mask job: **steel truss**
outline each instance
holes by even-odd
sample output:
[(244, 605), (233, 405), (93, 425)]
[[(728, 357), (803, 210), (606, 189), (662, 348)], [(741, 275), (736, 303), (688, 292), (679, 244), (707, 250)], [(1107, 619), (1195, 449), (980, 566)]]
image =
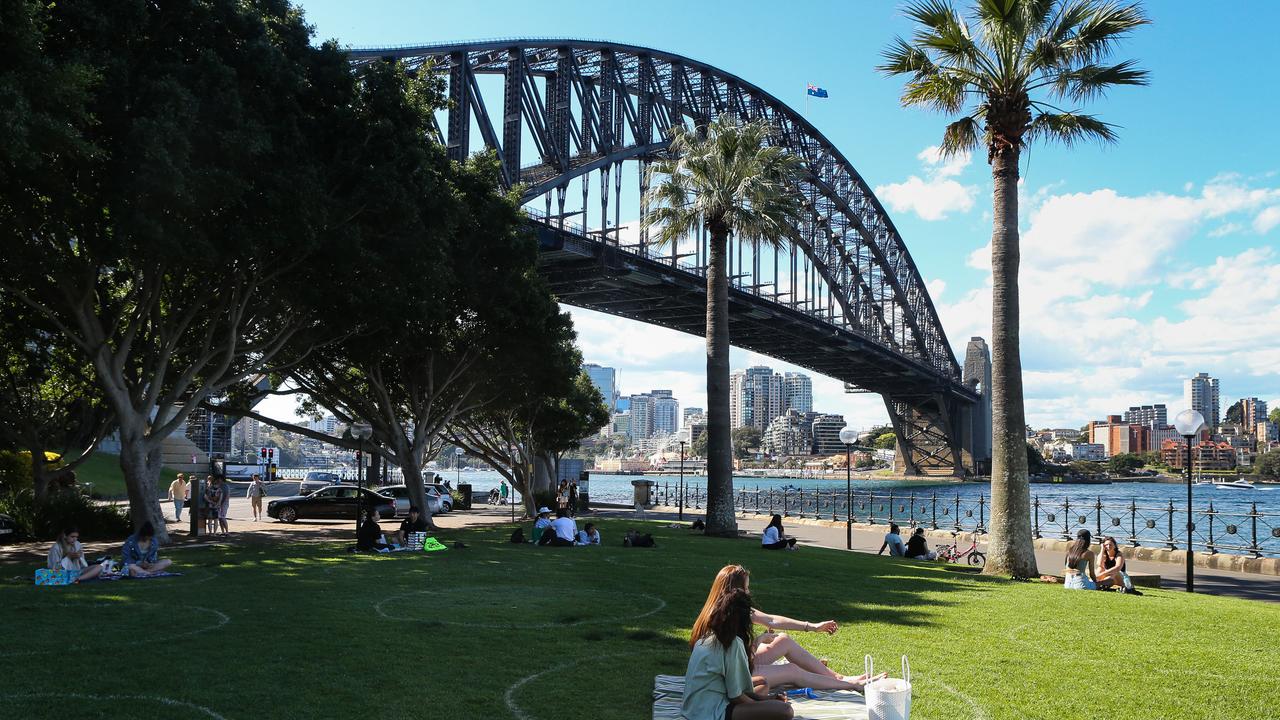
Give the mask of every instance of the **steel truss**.
[[(672, 126), (705, 123), (722, 115), (767, 122), (773, 129), (772, 141), (803, 159), (807, 172), (801, 188), (809, 212), (794, 246), (775, 251), (731, 241), (730, 274), (735, 289), (829, 327), (833, 333), (858, 337), (840, 346), (853, 370), (835, 374), (852, 388), (884, 394), (895, 427), (904, 471), (913, 474), (962, 471), (960, 406), (973, 401), (918, 270), (887, 212), (849, 161), (818, 130), (775, 97), (736, 76), (692, 59), (652, 49), (593, 40), (513, 40), (353, 50), (355, 64), (394, 59), (415, 70), (447, 76), (450, 105), (440, 139), (457, 161), (484, 147), (498, 154), (506, 187), (520, 186), (525, 204), (542, 205), (541, 222), (559, 231), (567, 230), (566, 218), (580, 216), (579, 234), (596, 243), (597, 264), (615, 277), (629, 258), (656, 259), (699, 276), (705, 273), (707, 238), (700, 236), (667, 248), (654, 247), (642, 229), (629, 244), (621, 241), (623, 163), (640, 163), (640, 197), (644, 197), (644, 167), (665, 150)], [(566, 275), (561, 265), (561, 278), (578, 277), (555, 286), (565, 302), (638, 318), (637, 306), (623, 293), (607, 300), (586, 286), (600, 280), (587, 266)], [(478, 78), (492, 75), (501, 79), (502, 114), (491, 114)], [(581, 184), (582, 205), (566, 207), (571, 183)], [(877, 373), (875, 364), (909, 366)], [(676, 326), (685, 323), (648, 317), (647, 321)], [(643, 218), (647, 210), (642, 204), (627, 214)], [(576, 300), (572, 291), (585, 289), (586, 300)], [(853, 346), (874, 348), (873, 358)], [(479, 131), (478, 145), (471, 140), (473, 125)], [(794, 362), (786, 351), (769, 353)]]

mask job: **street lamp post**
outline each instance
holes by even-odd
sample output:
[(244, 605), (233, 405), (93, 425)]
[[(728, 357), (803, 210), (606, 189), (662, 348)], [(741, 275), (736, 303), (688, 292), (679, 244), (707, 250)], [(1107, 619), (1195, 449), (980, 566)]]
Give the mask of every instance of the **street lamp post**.
[(456, 481), (457, 485), (460, 485), (460, 465), (464, 450), (460, 447), (455, 447), (455, 459)]
[(683, 502), (684, 498), (683, 491), (683, 484), (685, 457), (685, 449), (686, 441), (679, 441), (680, 451), (680, 462), (678, 492), (678, 520), (683, 521)]
[(357, 543), (361, 521), (363, 479), (364, 453), (364, 443), (372, 434), (371, 424), (366, 423), (353, 423), (349, 429), (351, 436), (358, 441), (357, 456), (357, 476), (356, 519)]
[(1194, 592), (1194, 569), (1192, 537), (1194, 528), (1192, 509), (1193, 496), (1192, 483), (1192, 439), (1198, 434), (1205, 424), (1204, 417), (1196, 410), (1184, 410), (1177, 415), (1174, 420), (1174, 425), (1177, 432), (1184, 437), (1187, 452), (1185, 466), (1185, 474), (1187, 494), (1187, 511), (1186, 532), (1187, 536), (1186, 559), (1186, 592)]
[(846, 549), (852, 550), (851, 502), (851, 451), (852, 445), (857, 439), (857, 433), (851, 428), (846, 427), (841, 430), (839, 434), (840, 441), (846, 446)]

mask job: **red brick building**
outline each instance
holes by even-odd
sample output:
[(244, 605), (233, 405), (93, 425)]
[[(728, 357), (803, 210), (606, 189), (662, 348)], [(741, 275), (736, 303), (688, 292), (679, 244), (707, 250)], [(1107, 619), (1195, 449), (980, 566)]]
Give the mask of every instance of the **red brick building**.
[[(1230, 470), (1236, 468), (1236, 451), (1229, 443), (1205, 441), (1192, 445), (1193, 461), (1192, 470)], [(1185, 440), (1166, 440), (1161, 447), (1161, 459), (1170, 468), (1182, 469), (1186, 467), (1187, 450)]]
[(1109, 415), (1105, 421), (1094, 421), (1089, 424), (1089, 435), (1091, 443), (1102, 444), (1107, 457), (1128, 453), (1144, 453), (1153, 451), (1150, 427), (1140, 424), (1123, 422), (1121, 415)]

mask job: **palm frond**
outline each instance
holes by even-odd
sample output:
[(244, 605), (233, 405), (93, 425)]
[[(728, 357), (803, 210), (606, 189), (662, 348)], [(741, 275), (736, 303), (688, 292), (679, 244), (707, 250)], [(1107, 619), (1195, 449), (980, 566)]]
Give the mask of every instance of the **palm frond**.
[(1051, 85), (1054, 95), (1074, 101), (1087, 100), (1103, 96), (1110, 87), (1120, 85), (1147, 85), (1149, 78), (1149, 72), (1138, 68), (1134, 60), (1127, 60), (1114, 65), (1105, 65), (1089, 64), (1076, 68), (1059, 72), (1051, 79)]
[(919, 105), (942, 113), (953, 114), (963, 109), (967, 91), (973, 86), (969, 81), (955, 73), (942, 72), (921, 79), (908, 82), (901, 96), (902, 104), (906, 106)]
[(889, 47), (881, 53), (884, 63), (876, 67), (876, 70), (888, 76), (903, 74), (912, 74), (918, 79), (932, 75), (938, 72), (938, 68), (924, 51), (912, 45), (900, 37), (896, 37)]
[(1121, 5), (1114, 3), (1101, 4), (1095, 1), (1089, 3), (1089, 13), (1077, 25), (1074, 33), (1061, 43), (1065, 59), (1075, 62), (1092, 62), (1104, 57), (1110, 52), (1115, 43), (1139, 27), (1151, 23), (1138, 3)]
[(1117, 138), (1112, 125), (1099, 120), (1096, 116), (1071, 112), (1041, 112), (1035, 116), (1029, 126), (1026, 136), (1026, 140), (1041, 140), (1060, 143), (1068, 147), (1087, 141), (1099, 141), (1110, 144), (1116, 142)]
[(949, 158), (966, 153), (976, 151), (980, 145), (979, 138), (982, 126), (974, 116), (968, 116), (948, 124), (944, 131), (943, 139), (940, 148), (942, 158)]

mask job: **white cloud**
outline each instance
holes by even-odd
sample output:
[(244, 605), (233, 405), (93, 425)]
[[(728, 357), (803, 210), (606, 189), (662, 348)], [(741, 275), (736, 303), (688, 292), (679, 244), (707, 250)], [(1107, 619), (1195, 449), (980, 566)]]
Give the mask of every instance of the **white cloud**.
[(1260, 212), (1253, 220), (1253, 228), (1260, 234), (1265, 234), (1280, 224), (1280, 205), (1269, 207)]
[[(1280, 258), (1270, 246), (1232, 252), (1193, 269), (1183, 248), (1214, 220), (1224, 220), (1219, 235), (1238, 230), (1240, 218), (1265, 213), (1280, 199), (1280, 188), (1255, 188), (1236, 175), (1216, 177), (1195, 194), (1126, 196), (1109, 189), (1039, 196), (1024, 220), (1021, 249), (1021, 346), (1029, 423), (1034, 425), (1071, 426), (1141, 403), (1167, 402), (1171, 409), (1181, 405), (1181, 379), (1203, 370), (1223, 379), (1223, 400), (1249, 395), (1264, 397), (1280, 394), (1280, 340), (1267, 330), (1280, 326)], [(937, 305), (945, 329), (959, 349), (970, 334), (990, 338), (990, 276), (985, 286), (949, 296)], [(990, 272), (990, 246), (971, 254), (970, 265)], [(1170, 287), (1184, 291), (1176, 304), (1167, 298)]]
[(913, 175), (903, 182), (880, 185), (875, 188), (875, 194), (895, 212), (913, 212), (926, 221), (935, 221), (945, 219), (949, 213), (958, 212), (964, 213), (972, 209), (979, 188), (974, 185), (964, 185), (952, 178), (959, 176), (971, 162), (971, 156), (967, 153), (943, 159), (939, 147), (931, 146), (923, 150), (917, 155), (924, 169), (924, 177)]

